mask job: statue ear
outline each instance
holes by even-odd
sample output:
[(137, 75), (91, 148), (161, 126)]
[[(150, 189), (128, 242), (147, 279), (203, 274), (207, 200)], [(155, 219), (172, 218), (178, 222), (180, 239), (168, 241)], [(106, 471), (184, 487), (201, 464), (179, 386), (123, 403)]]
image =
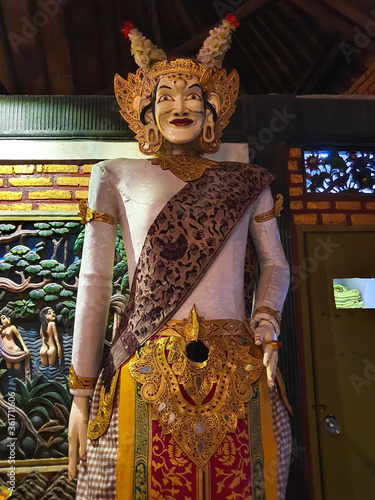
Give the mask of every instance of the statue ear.
[[(138, 112), (139, 118), (142, 122), (146, 130), (147, 142), (149, 146), (156, 146), (159, 142), (159, 135), (160, 133), (154, 121), (154, 117), (152, 111), (151, 98), (138, 98)], [(136, 105), (136, 102), (134, 101), (133, 105)]]
[[(205, 119), (203, 127), (203, 140), (208, 143), (211, 143), (214, 139), (214, 131), (215, 123), (213, 110), (207, 105), (205, 113)], [(206, 100), (209, 102), (211, 106), (215, 109), (216, 115), (219, 115), (220, 109), (220, 101), (219, 96), (215, 93), (210, 93)]]

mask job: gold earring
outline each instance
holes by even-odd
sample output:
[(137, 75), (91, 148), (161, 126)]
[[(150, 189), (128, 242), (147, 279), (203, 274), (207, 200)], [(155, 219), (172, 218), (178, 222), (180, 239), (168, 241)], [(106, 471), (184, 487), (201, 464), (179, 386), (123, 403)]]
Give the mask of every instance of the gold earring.
[(202, 132), (200, 136), (200, 143), (202, 148), (205, 153), (209, 154), (213, 154), (217, 152), (219, 150), (221, 142), (220, 139), (215, 136), (212, 129), (211, 125), (204, 125)]
[(149, 146), (153, 146), (157, 144), (159, 139), (159, 131), (156, 126), (150, 125), (148, 125), (147, 128), (146, 138), (148, 143), (149, 143)]
[(205, 124), (203, 128), (203, 138), (205, 142), (212, 142), (213, 137), (213, 133), (211, 125), (207, 125)]
[(139, 148), (140, 152), (146, 155), (152, 155), (156, 153), (160, 148), (162, 144), (163, 137), (160, 133), (157, 127), (151, 126), (144, 129), (144, 133), (136, 136), (139, 142)]

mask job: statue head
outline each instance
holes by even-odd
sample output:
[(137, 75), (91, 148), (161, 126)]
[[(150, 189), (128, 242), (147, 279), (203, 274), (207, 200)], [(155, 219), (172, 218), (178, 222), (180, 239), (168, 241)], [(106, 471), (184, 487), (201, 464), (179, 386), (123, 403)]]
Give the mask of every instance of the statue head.
[(40, 320), (43, 333), (45, 333), (46, 332), (48, 323), (56, 320), (56, 315), (53, 309), (52, 308), (47, 306), (42, 309), (39, 314), (39, 318)]
[[(145, 154), (155, 154), (165, 143), (180, 144), (199, 144), (203, 152), (214, 153), (219, 149), (222, 132), (235, 108), (234, 103), (237, 97), (239, 85), (238, 74), (234, 69), (228, 77), (225, 70), (220, 68), (223, 57), (230, 44), (228, 40), (236, 24), (235, 18), (230, 21), (224, 20), (222, 26), (210, 31), (210, 36), (205, 42), (196, 60), (181, 58), (167, 60), (165, 54), (146, 40), (138, 30), (131, 25), (127, 27), (127, 34), (132, 40), (132, 51), (140, 67), (135, 75), (130, 73), (126, 81), (118, 75), (115, 76), (115, 94), (121, 109), (121, 114), (135, 133), (139, 144), (140, 151)], [(141, 49), (149, 54), (148, 62), (146, 56), (140, 56)], [(160, 60), (156, 62), (150, 60), (156, 53)], [(216, 50), (212, 49), (213, 42), (214, 38)]]
[(2, 326), (6, 327), (10, 325), (15, 314), (13, 302), (9, 302), (0, 312), (0, 319)]

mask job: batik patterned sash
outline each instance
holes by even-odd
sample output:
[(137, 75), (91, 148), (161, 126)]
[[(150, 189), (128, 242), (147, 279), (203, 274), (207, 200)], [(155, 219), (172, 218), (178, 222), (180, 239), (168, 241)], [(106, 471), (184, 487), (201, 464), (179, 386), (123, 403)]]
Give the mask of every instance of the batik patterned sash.
[(207, 169), (200, 179), (188, 183), (175, 195), (169, 200), (150, 227), (135, 271), (127, 308), (113, 342), (110, 352), (103, 369), (103, 380), (107, 391), (115, 371), (141, 346), (150, 338), (171, 318), (178, 307), (194, 289), (249, 207), (272, 181), (274, 177), (264, 169), (253, 165), (230, 162), (224, 162), (214, 169)]

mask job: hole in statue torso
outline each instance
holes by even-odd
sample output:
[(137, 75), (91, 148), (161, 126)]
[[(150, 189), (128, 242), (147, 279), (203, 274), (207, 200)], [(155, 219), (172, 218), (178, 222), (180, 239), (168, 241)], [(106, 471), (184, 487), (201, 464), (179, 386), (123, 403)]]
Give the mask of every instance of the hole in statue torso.
[(201, 341), (193, 341), (186, 344), (186, 352), (188, 359), (194, 362), (203, 362), (207, 360), (208, 358), (209, 348)]

